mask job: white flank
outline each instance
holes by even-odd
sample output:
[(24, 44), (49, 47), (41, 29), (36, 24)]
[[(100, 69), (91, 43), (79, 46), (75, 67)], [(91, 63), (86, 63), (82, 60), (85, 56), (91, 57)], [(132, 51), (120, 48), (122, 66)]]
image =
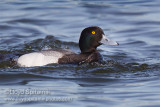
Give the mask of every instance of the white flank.
[(47, 52), (47, 54), (42, 52), (36, 52), (23, 55), (20, 57), (19, 57), (17, 62), (19, 66), (26, 67), (41, 66), (42, 66), (53, 63), (58, 63), (58, 59), (62, 57), (63, 55), (62, 53), (54, 51), (51, 51)]

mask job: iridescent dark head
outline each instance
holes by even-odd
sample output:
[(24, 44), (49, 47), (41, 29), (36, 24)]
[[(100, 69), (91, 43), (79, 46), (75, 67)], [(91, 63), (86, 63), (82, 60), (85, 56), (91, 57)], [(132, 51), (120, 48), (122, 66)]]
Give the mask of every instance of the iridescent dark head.
[(79, 48), (80, 46), (81, 53), (85, 53), (92, 52), (96, 51), (96, 49), (99, 45), (103, 44), (110, 45), (118, 45), (118, 43), (116, 42), (114, 42), (110, 40), (107, 38), (106, 37), (103, 31), (100, 27), (94, 26), (93, 27), (89, 27), (84, 29), (81, 33), (81, 35), (79, 41)]

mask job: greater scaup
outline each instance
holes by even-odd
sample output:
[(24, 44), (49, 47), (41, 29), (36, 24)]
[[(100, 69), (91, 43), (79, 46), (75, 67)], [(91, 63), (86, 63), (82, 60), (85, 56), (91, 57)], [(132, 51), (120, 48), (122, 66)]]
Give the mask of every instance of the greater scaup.
[(89, 27), (84, 29), (81, 33), (79, 41), (79, 45), (81, 52), (80, 54), (77, 54), (69, 50), (55, 49), (57, 50), (48, 50), (39, 52), (35, 52), (27, 54), (25, 54), (19, 57), (17, 61), (18, 65), (25, 67), (42, 66), (49, 64), (55, 63), (62, 64), (72, 64), (87, 63), (99, 61), (101, 58), (101, 54), (100, 56), (99, 52), (95, 49), (99, 46), (103, 44), (110, 45), (120, 45), (116, 42), (114, 42), (108, 39), (105, 35), (103, 31), (100, 27), (94, 26), (93, 27)]

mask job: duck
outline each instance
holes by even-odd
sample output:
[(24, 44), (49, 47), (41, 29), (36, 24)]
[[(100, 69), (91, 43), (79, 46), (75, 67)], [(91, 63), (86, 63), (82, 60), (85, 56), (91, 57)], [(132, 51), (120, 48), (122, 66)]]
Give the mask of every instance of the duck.
[(100, 27), (96, 26), (90, 26), (92, 27), (88, 27), (82, 30), (79, 40), (79, 47), (81, 52), (79, 54), (66, 49), (54, 49), (46, 50), (38, 52), (34, 52), (25, 54), (19, 57), (17, 61), (17, 64), (22, 67), (28, 67), (41, 66), (45, 66), (51, 64), (75, 64), (86, 63), (97, 62), (101, 60), (102, 58), (101, 54), (98, 52), (97, 47), (103, 44), (106, 45), (119, 45), (119, 43), (113, 41), (107, 38), (107, 37), (104, 33), (104, 32)]

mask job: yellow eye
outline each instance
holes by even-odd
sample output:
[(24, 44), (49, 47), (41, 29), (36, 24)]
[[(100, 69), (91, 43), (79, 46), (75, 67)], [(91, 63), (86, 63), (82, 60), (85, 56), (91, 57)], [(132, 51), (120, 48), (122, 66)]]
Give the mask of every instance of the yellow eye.
[(92, 34), (95, 34), (95, 31), (92, 31)]

